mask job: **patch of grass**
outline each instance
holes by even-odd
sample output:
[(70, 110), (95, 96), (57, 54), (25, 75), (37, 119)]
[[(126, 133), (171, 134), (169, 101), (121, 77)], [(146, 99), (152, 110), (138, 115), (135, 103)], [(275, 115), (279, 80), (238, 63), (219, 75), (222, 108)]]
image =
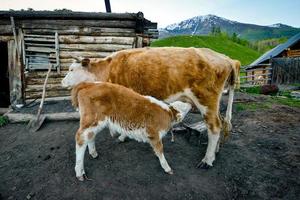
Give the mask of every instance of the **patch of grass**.
[(252, 111), (260, 109), (267, 109), (271, 108), (271, 106), (269, 102), (253, 102), (251, 103), (237, 103), (236, 106), (237, 111), (251, 110)]
[(300, 100), (298, 99), (291, 98), (287, 97), (286, 98), (278, 97), (273, 97), (270, 99), (270, 103), (281, 104), (286, 105), (292, 107), (296, 107), (300, 108)]
[(5, 116), (0, 116), (0, 127), (5, 126), (7, 124), (8, 124), (9, 121), (7, 117)]
[(209, 35), (210, 36), (194, 36), (180, 35), (182, 36), (177, 36), (160, 39), (153, 42), (151, 44), (152, 47), (164, 47), (168, 46), (185, 47), (208, 48), (218, 52), (226, 55), (232, 58), (240, 61), (242, 65), (247, 65), (251, 63), (262, 54), (246, 46), (237, 43), (226, 37)]
[(261, 87), (259, 86), (255, 86), (251, 87), (247, 87), (239, 89), (242, 91), (240, 92), (244, 92), (254, 94), (260, 94), (261, 90)]

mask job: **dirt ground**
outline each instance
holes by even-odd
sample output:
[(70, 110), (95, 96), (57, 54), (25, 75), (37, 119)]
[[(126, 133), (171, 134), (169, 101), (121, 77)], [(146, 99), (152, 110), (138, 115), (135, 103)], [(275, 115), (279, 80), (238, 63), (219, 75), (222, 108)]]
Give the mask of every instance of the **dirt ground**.
[[(92, 159), (86, 154), (85, 169), (91, 181), (79, 182), (75, 179), (74, 167), (75, 153), (74, 134), (78, 126), (78, 122), (48, 122), (36, 133), (27, 132), (25, 124), (10, 124), (0, 129), (0, 199), (152, 199), (299, 199), (300, 193), (300, 109), (281, 105), (273, 105), (271, 109), (262, 109), (254, 111), (234, 111), (233, 116), (233, 133), (218, 155), (213, 168), (206, 170), (194, 168), (196, 164), (204, 156), (207, 144), (207, 136), (194, 133), (190, 136), (186, 133), (176, 133), (175, 138), (175, 143), (171, 143), (169, 135), (164, 138), (164, 149), (166, 158), (174, 171), (174, 175), (168, 175), (163, 172), (158, 161), (149, 145), (131, 140), (121, 144), (111, 138), (107, 130), (98, 135), (96, 141), (96, 147), (100, 155), (98, 159)], [(264, 97), (255, 97), (256, 100), (264, 100)], [(240, 99), (253, 97), (244, 97)]]

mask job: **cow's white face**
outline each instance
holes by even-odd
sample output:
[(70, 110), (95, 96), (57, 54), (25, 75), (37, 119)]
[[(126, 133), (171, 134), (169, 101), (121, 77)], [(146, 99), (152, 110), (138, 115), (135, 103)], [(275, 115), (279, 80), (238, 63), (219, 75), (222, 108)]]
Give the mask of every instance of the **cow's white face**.
[(61, 83), (63, 87), (72, 87), (82, 82), (92, 82), (96, 81), (96, 77), (85, 68), (87, 67), (83, 67), (81, 63), (72, 63), (67, 74), (64, 78)]
[(182, 121), (190, 110), (191, 110), (192, 107), (191, 104), (182, 102), (180, 101), (176, 101), (172, 103), (170, 103), (170, 106), (174, 107), (173, 108), (179, 112), (176, 117), (177, 117), (177, 122), (175, 123), (178, 123)]

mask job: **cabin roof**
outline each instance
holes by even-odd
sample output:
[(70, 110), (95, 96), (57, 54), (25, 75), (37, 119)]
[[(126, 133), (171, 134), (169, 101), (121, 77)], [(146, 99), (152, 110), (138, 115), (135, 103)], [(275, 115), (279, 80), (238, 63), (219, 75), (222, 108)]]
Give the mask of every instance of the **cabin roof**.
[(0, 19), (6, 18), (10, 18), (12, 16), (17, 19), (19, 18), (26, 19), (58, 19), (119, 19), (130, 20), (134, 20), (138, 17), (143, 17), (143, 13), (142, 12), (134, 13), (116, 13), (94, 12), (80, 12), (63, 9), (64, 10), (46, 11), (41, 11), (25, 10), (13, 11), (15, 10), (5, 11), (0, 11)]
[(252, 67), (261, 64), (266, 61), (270, 59), (271, 57), (275, 57), (282, 53), (283, 51), (292, 46), (298, 42), (300, 41), (300, 31), (299, 33), (295, 35), (288, 40), (284, 43), (277, 46), (270, 50), (265, 53), (260, 57), (252, 63), (251, 63), (249, 67)]

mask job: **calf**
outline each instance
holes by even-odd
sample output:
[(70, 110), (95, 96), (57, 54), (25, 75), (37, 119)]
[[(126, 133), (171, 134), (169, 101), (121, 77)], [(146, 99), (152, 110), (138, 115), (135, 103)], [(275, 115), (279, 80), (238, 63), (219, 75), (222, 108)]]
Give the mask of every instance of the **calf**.
[(103, 128), (108, 127), (111, 131), (120, 133), (123, 138), (128, 137), (136, 140), (140, 142), (150, 143), (156, 155), (159, 159), (161, 166), (166, 173), (173, 174), (172, 170), (164, 157), (162, 139), (168, 131), (173, 125), (182, 121), (191, 108), (190, 104), (177, 101), (168, 105), (152, 97), (140, 95), (132, 90), (116, 84), (106, 83), (91, 83), (83, 82), (72, 88), (72, 102), (74, 106), (79, 108), (80, 118), (80, 126), (76, 134), (76, 164), (75, 168), (76, 176), (80, 181), (84, 181), (84, 153), (87, 146), (90, 154), (95, 159), (98, 155), (95, 146), (95, 137)]

